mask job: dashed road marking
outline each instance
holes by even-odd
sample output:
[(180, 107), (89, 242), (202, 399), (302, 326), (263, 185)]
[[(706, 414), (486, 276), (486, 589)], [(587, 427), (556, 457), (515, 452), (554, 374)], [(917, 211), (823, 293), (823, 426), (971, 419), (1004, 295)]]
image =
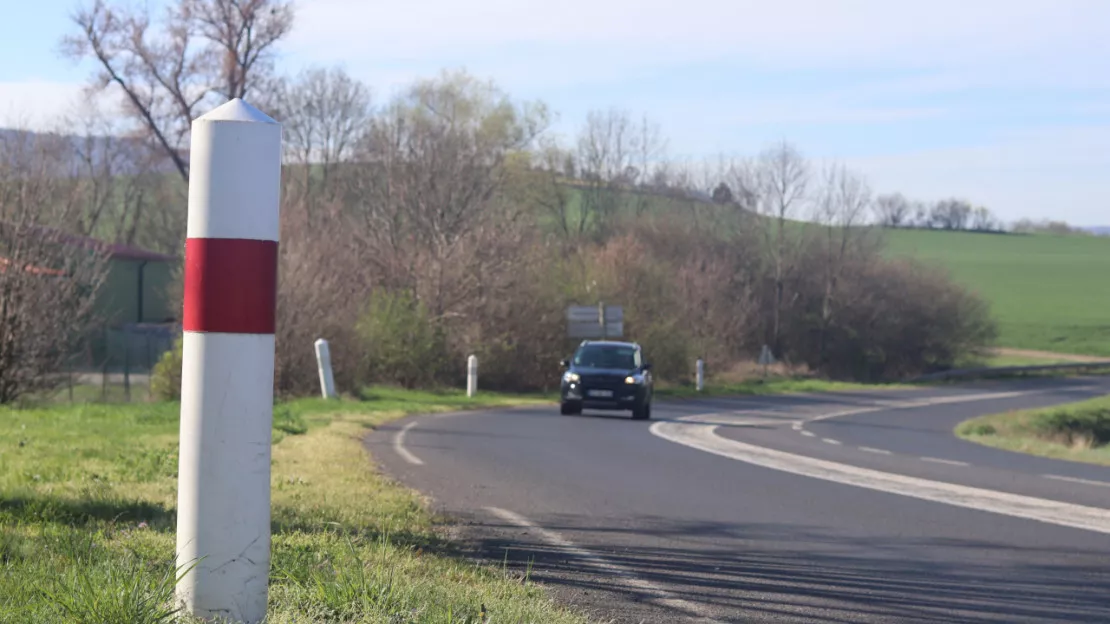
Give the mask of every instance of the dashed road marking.
[(816, 437), (814, 433), (806, 430), (803, 430), (799, 432), (804, 436), (811, 437)]
[(490, 513), (509, 523), (536, 533), (545, 542), (589, 562), (593, 567), (621, 577), (628, 586), (648, 593), (655, 594), (655, 598), (648, 600), (695, 618), (706, 624), (720, 624), (707, 615), (704, 606), (678, 597), (656, 584), (635, 575), (632, 570), (615, 564), (592, 552), (574, 544), (556, 532), (543, 528), (527, 518), (509, 510), (495, 507), (486, 507)]
[(929, 462), (949, 465), (964, 466), (970, 465), (966, 462), (951, 460), (941, 458), (927, 457), (921, 457), (920, 459), (923, 461)]
[(1047, 474), (1042, 476), (1045, 478), (1068, 482), (1105, 487), (1110, 487), (1110, 482), (1086, 479), (1056, 475), (1049, 475)]
[(862, 451), (877, 454), (887, 455), (891, 455), (893, 453), (887, 450), (869, 447), (862, 447), (857, 447)]
[(840, 445), (843, 444), (839, 441), (834, 439), (826, 438), (822, 438), (822, 441), (828, 444), (836, 445)]

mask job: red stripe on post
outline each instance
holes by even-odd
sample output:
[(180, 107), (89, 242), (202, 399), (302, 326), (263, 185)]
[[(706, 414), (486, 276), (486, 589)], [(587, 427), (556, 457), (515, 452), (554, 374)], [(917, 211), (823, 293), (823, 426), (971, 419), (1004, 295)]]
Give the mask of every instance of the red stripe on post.
[(276, 304), (278, 243), (274, 241), (209, 238), (189, 238), (186, 242), (185, 262), (183, 327), (184, 331), (201, 332), (255, 334), (273, 334), (275, 330), (275, 310)]

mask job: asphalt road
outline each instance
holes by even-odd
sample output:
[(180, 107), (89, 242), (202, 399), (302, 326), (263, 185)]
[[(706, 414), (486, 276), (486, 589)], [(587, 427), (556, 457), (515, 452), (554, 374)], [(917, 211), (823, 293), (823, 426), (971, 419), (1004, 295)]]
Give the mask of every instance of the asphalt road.
[(601, 412), (568, 418), (551, 407), (417, 417), (374, 431), (365, 443), (389, 474), (430, 497), (436, 509), (460, 519), (459, 536), (479, 556), (516, 566), (601, 622), (1110, 622), (1110, 469), (1038, 458), (985, 448), (956, 439), (950, 430), (964, 418), (1011, 409), (1050, 405), (1110, 393), (1110, 379), (1060, 379), (908, 391), (657, 403), (650, 423)]

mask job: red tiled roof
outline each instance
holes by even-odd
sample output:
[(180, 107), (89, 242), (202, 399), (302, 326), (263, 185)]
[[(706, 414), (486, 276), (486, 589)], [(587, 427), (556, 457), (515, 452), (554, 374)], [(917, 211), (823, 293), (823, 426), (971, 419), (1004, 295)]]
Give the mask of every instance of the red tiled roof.
[[(64, 275), (64, 271), (57, 269), (52, 269), (28, 264), (23, 267), (23, 270), (36, 275), (45, 275), (60, 276)], [(6, 273), (11, 264), (11, 260), (4, 257), (0, 257), (0, 273)]]
[(62, 244), (96, 250), (107, 254), (109, 258), (120, 260), (160, 262), (174, 262), (177, 258), (173, 256), (159, 253), (120, 243), (110, 243), (89, 237), (80, 236), (63, 232), (55, 229), (42, 226), (32, 226), (32, 229), (46, 235), (53, 236)]

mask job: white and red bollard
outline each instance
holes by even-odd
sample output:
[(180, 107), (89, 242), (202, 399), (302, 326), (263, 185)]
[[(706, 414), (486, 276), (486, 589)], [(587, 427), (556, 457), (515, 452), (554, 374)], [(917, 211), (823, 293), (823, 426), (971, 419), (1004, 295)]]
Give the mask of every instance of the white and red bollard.
[(266, 615), (270, 561), (270, 475), (281, 161), (281, 127), (274, 120), (237, 98), (197, 119), (192, 123), (183, 322), (184, 329), (177, 520), (177, 566), (194, 566), (176, 585), (177, 598), (188, 615), (255, 624)]

